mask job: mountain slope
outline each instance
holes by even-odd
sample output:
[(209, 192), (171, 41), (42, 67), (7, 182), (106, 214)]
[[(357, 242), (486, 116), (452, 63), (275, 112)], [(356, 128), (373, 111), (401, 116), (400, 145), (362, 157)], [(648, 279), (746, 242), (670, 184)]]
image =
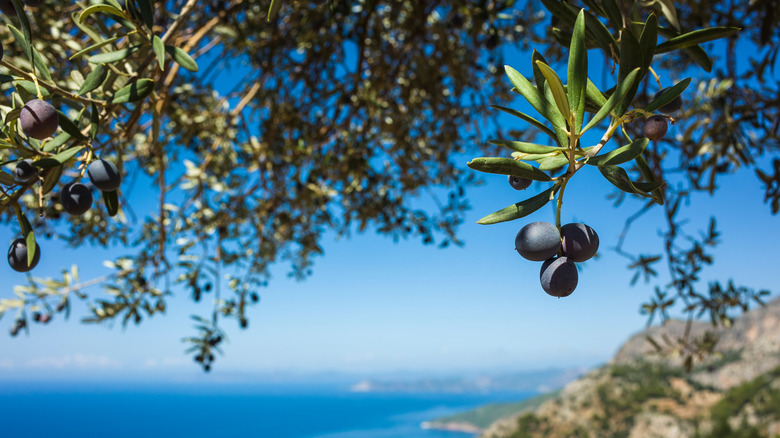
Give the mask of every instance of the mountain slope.
[[(493, 423), (480, 438), (571, 437), (620, 437), (637, 438), (670, 437), (722, 438), (731, 437), (780, 437), (780, 299), (775, 299), (766, 306), (747, 313), (735, 321), (731, 328), (716, 330), (719, 338), (715, 354), (686, 375), (680, 358), (665, 358), (652, 355), (654, 348), (646, 341), (646, 336), (659, 337), (665, 335), (673, 339), (680, 336), (684, 329), (684, 323), (674, 320), (662, 327), (653, 327), (630, 338), (607, 365), (594, 370), (568, 385), (555, 397), (539, 406), (534, 412), (527, 412)], [(693, 334), (700, 333), (711, 326), (694, 323)]]

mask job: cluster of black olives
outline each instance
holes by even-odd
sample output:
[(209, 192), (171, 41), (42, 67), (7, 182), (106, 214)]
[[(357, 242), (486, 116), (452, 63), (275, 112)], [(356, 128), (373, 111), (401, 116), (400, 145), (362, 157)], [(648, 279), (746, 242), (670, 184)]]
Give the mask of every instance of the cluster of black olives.
[[(60, 194), (60, 200), (64, 210), (74, 216), (82, 215), (90, 209), (93, 202), (92, 190), (85, 184), (78, 182), (71, 182), (64, 186)], [(109, 192), (117, 190), (121, 183), (121, 175), (115, 164), (107, 160), (99, 159), (91, 162), (87, 169), (87, 174), (92, 185), (103, 192)], [(28, 265), (28, 251), (26, 242), (24, 238), (17, 238), (11, 244), (8, 254), (8, 261), (11, 268), (19, 272), (28, 272), (36, 266), (40, 258), (40, 247), (37, 243), (32, 262)], [(15, 179), (22, 183), (28, 183), (38, 178), (38, 168), (33, 164), (33, 160), (26, 159), (18, 162), (14, 172)]]
[(520, 255), (529, 260), (543, 262), (540, 273), (540, 281), (545, 292), (552, 296), (559, 297), (566, 297), (574, 291), (578, 283), (578, 273), (575, 262), (583, 262), (594, 256), (598, 250), (599, 240), (597, 233), (588, 225), (581, 223), (572, 223), (561, 226), (560, 232), (554, 224), (546, 222), (533, 222), (523, 227), (518, 233), (515, 239), (515, 248)]
[[(667, 118), (661, 115), (654, 115), (646, 118), (643, 128), (643, 133), (649, 140), (656, 141), (661, 139), (666, 135), (668, 128)], [(677, 96), (670, 102), (658, 109), (658, 111), (664, 114), (671, 114), (681, 109), (683, 102), (681, 97)], [(657, 97), (669, 89), (668, 88), (664, 88), (654, 95)]]

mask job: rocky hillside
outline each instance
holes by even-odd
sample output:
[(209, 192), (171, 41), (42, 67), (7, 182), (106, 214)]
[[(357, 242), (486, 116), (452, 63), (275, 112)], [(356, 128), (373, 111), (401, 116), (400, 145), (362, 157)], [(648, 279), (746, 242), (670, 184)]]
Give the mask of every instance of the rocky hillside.
[[(647, 339), (648, 334), (657, 339), (665, 335), (672, 339), (681, 336), (685, 323), (673, 321), (661, 327), (654, 327), (632, 337), (607, 365), (594, 370), (566, 386), (556, 397), (545, 402), (534, 411), (524, 413), (496, 422), (481, 434), (480, 438), (560, 437), (627, 437), (631, 438), (674, 437), (716, 438), (757, 437), (780, 438), (780, 299), (775, 299), (764, 307), (753, 310), (736, 320), (732, 328), (716, 330), (719, 338), (715, 354), (686, 374), (679, 358), (653, 356), (654, 349)], [(705, 324), (695, 324), (692, 331), (700, 333), (712, 327)]]

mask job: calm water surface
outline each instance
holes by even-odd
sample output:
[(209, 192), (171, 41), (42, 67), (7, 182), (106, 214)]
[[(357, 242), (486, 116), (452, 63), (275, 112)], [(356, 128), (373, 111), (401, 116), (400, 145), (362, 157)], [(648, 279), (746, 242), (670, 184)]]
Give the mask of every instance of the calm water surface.
[(279, 438), (470, 438), (470, 434), (425, 430), (419, 427), (421, 422), (469, 409), (489, 402), (522, 400), (534, 394), (431, 394), (353, 393), (336, 386), (290, 385), (234, 385), (195, 386), (180, 384), (151, 385), (105, 384), (29, 384), (0, 382), (0, 436), (8, 437), (87, 438), (121, 437), (163, 438), (184, 437), (193, 438), (246, 437)]

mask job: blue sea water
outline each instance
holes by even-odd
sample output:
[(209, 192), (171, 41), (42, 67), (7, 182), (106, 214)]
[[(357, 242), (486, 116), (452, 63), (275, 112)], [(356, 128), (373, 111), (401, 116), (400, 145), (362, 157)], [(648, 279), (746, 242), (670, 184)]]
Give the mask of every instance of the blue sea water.
[(162, 438), (182, 437), (193, 438), (248, 437), (265, 438), (470, 438), (470, 434), (420, 429), (421, 422), (473, 408), (489, 402), (522, 400), (534, 394), (435, 394), (355, 393), (336, 387), (305, 385), (243, 385), (195, 386), (180, 384), (149, 385), (8, 383), (0, 381), (0, 437), (18, 437), (101, 438), (105, 437)]

